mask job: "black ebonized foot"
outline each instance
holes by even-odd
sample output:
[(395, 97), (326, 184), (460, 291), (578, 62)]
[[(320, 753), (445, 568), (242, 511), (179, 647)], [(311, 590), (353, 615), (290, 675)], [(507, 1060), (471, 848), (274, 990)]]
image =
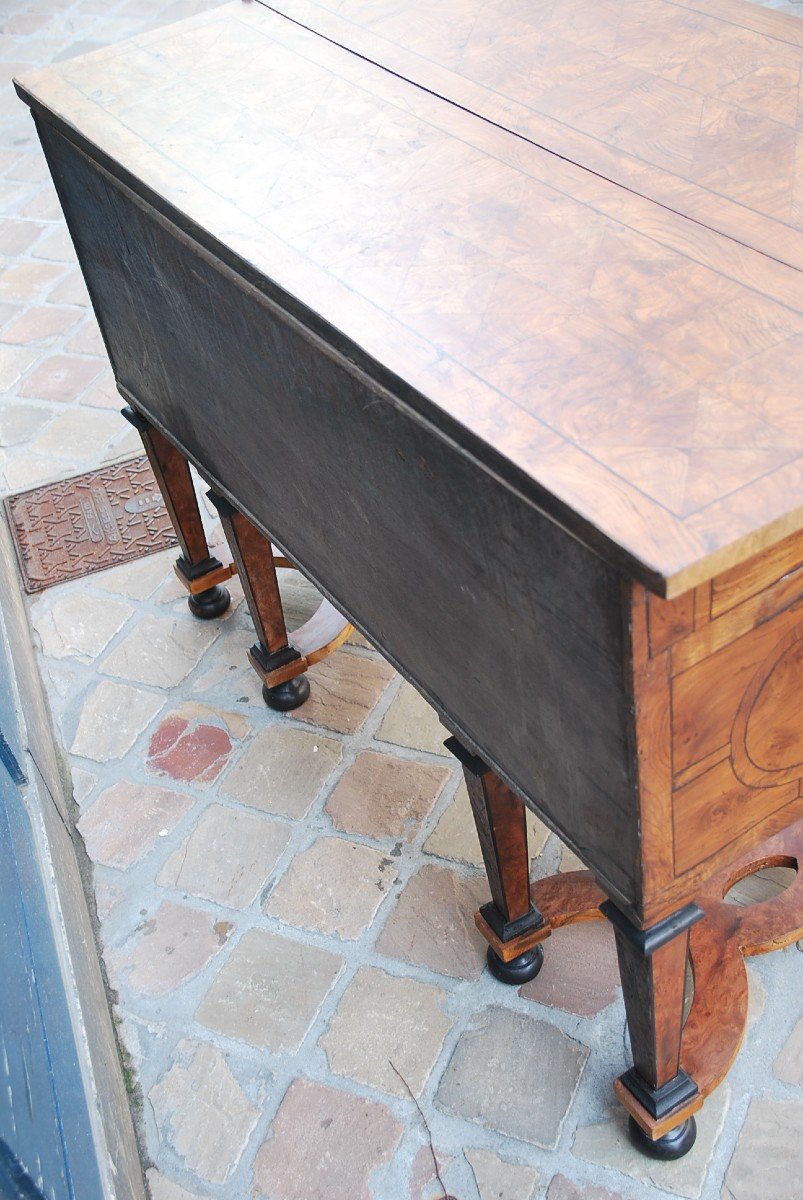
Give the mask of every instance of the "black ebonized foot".
[(230, 606), (231, 598), (228, 589), (220, 585), (216, 585), (197, 594), (188, 596), (188, 606), (192, 614), (197, 618), (207, 620), (221, 616)]
[(310, 694), (310, 684), (305, 674), (300, 674), (272, 688), (263, 684), (262, 693), (266, 705), (278, 711), (291, 711), (302, 705), (308, 698)]
[(487, 961), (489, 969), (496, 979), (506, 984), (513, 985), (521, 985), (535, 978), (541, 969), (544, 958), (544, 952), (541, 945), (536, 945), (533, 949), (522, 954), (508, 962), (504, 962), (490, 946), (487, 952)]
[(695, 1119), (692, 1115), (679, 1125), (657, 1140), (650, 1139), (633, 1118), (629, 1117), (628, 1130), (631, 1141), (638, 1150), (650, 1157), (661, 1160), (673, 1160), (681, 1158), (690, 1151), (696, 1141), (697, 1131)]

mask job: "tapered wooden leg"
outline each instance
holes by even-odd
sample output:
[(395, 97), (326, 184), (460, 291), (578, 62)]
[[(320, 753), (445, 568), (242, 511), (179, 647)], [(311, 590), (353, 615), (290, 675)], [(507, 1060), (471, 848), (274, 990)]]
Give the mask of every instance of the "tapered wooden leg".
[(544, 960), (540, 943), (550, 931), (530, 897), (529, 862), (525, 806), (523, 802), (481, 759), (467, 751), (454, 736), (444, 743), (462, 764), (493, 900), (481, 908), (475, 918), (478, 927), (489, 942), (488, 963), (493, 974), (504, 983), (520, 984), (536, 976)]
[(175, 565), (176, 574), (189, 592), (188, 605), (194, 616), (209, 620), (220, 615), (230, 606), (230, 594), (220, 581), (230, 577), (232, 571), (210, 554), (188, 463), (176, 448), (142, 416), (130, 407), (122, 409), (123, 415), (139, 432), (154, 475), (180, 544), (182, 553)]
[(637, 929), (610, 900), (600, 909), (614, 926), (619, 964), (634, 1064), (616, 1083), (616, 1094), (631, 1115), (631, 1136), (644, 1151), (660, 1158), (678, 1158), (690, 1149), (696, 1135), (693, 1113), (703, 1104), (696, 1082), (680, 1067), (684, 993), (690, 927), (705, 915), (696, 904), (688, 905), (647, 930)]
[(280, 711), (288, 711), (299, 707), (310, 695), (309, 683), (304, 673), (308, 661), (289, 643), (270, 540), (224, 498), (210, 491), (209, 496), (217, 509), (244, 591), (249, 610), (256, 630), (258, 641), (249, 651), (249, 660), (263, 682), (263, 697), (269, 706)]

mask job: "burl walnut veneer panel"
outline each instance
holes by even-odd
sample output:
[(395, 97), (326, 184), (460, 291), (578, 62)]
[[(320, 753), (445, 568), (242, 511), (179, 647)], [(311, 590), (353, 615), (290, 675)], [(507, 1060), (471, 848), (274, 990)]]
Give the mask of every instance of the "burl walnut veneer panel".
[[(406, 81), (407, 58), (387, 70), (360, 57), (356, 23), (348, 22), (355, 51), (335, 44), (332, 13), (315, 8), (324, 36), (299, 26), (300, 0), (293, 0), (294, 21), (260, 4), (237, 4), (24, 79), (20, 91), (40, 112), (248, 280), (269, 280), (334, 349), (405, 396), (410, 405), (589, 546), (660, 594), (675, 596), (768, 548), (803, 526), (803, 403), (799, 385), (803, 354), (800, 234), (793, 228), (799, 160), (789, 160), (791, 79), (803, 61), (798, 27), (776, 13), (746, 21), (751, 6), (720, 0), (710, 15), (677, 3), (617, 4), (619, 39), (604, 45), (604, 21), (581, 20), (571, 59), (591, 68), (561, 81), (561, 46), (576, 7), (550, 3), (541, 40), (519, 12), (518, 39), (501, 23), (497, 55), (491, 27), (498, 6), (477, 8), (477, 46), (439, 5), (430, 62), (451, 64), (451, 79)], [(587, 140), (567, 145), (519, 131), (522, 104), (531, 118), (539, 106)], [(364, 8), (361, 18), (387, 46), (411, 43), (387, 4)], [(763, 55), (784, 86), (766, 84), (785, 116), (757, 112)], [(709, 117), (706, 136), (685, 134), (693, 106)], [(524, 32), (541, 48), (529, 74), (521, 67)], [(487, 73), (502, 70), (506, 44), (517, 48), (506, 84)], [(699, 51), (684, 75), (678, 56), (691, 37)], [(482, 111), (490, 95), (502, 97), (496, 126)], [(762, 181), (783, 182), (787, 207)], [(586, 106), (573, 116), (564, 110), (574, 94)], [(637, 184), (628, 174), (637, 163), (650, 173)], [(619, 167), (593, 157), (617, 151)], [(470, 97), (455, 89), (479, 78)], [(781, 131), (767, 142), (766, 120)]]
[(779, 544), (774, 555), (750, 563), (673, 601), (665, 601), (635, 586), (632, 600), (635, 700), (640, 746), (640, 789), (644, 834), (646, 906), (667, 907), (669, 898), (695, 895), (701, 881), (734, 861), (740, 849), (765, 840), (803, 815), (803, 755), (801, 677), (803, 673), (803, 536), (798, 534)]
[(521, 0), (447, 0), (436, 6), (421, 0), (280, 0), (270, 6), (476, 113), (656, 201), (800, 268), (803, 264), (803, 173), (795, 142), (801, 116), (801, 53), (803, 30), (792, 18), (739, 0)]

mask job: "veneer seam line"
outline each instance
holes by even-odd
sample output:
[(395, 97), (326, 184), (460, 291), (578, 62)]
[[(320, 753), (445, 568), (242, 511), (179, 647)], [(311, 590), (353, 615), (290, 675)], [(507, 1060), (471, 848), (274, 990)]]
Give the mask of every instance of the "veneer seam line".
[(801, 273), (800, 268), (745, 241), (636, 189), (615, 180), (589, 166), (500, 123), (421, 83), (322, 32), (262, 0), (256, 0), (257, 4), (264, 9), (370, 65), (431, 96), (485, 123), (606, 183), (713, 233), (783, 266)]

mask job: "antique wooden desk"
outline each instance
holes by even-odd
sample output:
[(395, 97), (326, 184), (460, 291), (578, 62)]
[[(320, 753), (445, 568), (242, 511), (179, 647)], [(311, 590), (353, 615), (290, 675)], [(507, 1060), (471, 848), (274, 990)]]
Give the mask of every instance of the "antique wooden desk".
[[(765, 864), (797, 865), (803, 849), (803, 353), (800, 110), (803, 23), (737, 0), (497, 0), (278, 0), (274, 6), (236, 1), (209, 14), (24, 78), (17, 87), (33, 111), (121, 390), (139, 424), (183, 540), (179, 568), (201, 616), (224, 607), (226, 566), (208, 557), (185, 462), (191, 460), (216, 492), (259, 635), (252, 656), (273, 704), (289, 707), (305, 699), (304, 665), (346, 636), (346, 613), (439, 710), (465, 767), (494, 899), (478, 915), (496, 974), (514, 983), (539, 969), (542, 942), (562, 922), (607, 916), (615, 927), (635, 1067), (615, 1084), (637, 1140), (650, 1153), (678, 1157), (694, 1140), (693, 1114), (726, 1073), (743, 1036), (747, 996), (742, 955), (784, 946), (803, 930), (803, 881), (773, 900), (742, 911), (722, 902), (732, 882)], [(295, 646), (284, 630), (268, 535), (332, 602)], [(575, 849), (590, 870), (529, 885), (522, 798)], [(688, 953), (696, 992), (684, 1027), (681, 1006)]]

